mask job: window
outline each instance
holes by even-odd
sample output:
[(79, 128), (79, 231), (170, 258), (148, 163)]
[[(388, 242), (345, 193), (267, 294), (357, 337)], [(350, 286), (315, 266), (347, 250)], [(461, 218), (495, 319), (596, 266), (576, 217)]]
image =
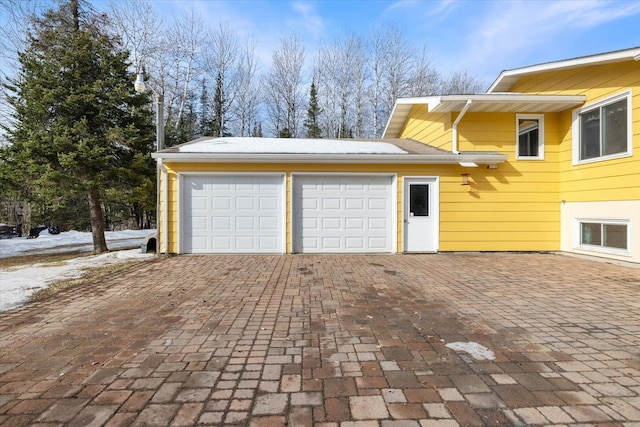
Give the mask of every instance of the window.
[(518, 114), (516, 117), (517, 141), (517, 159), (544, 159), (544, 115), (530, 115)]
[(611, 221), (603, 222), (586, 220), (584, 221), (579, 221), (579, 243), (582, 249), (611, 252), (628, 251), (628, 223), (620, 221)]
[(574, 163), (594, 161), (605, 159), (623, 157), (631, 154), (631, 97), (629, 91), (608, 99), (593, 105), (574, 111)]

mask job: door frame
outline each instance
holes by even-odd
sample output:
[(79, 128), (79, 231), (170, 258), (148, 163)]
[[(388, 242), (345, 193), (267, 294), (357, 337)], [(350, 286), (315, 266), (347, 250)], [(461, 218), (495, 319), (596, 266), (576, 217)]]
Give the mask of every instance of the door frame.
[[(403, 176), (402, 193), (403, 206), (402, 211), (403, 219), (402, 223), (403, 253), (435, 253), (439, 251), (439, 176)], [(429, 203), (431, 215), (433, 219), (433, 235), (429, 245), (434, 250), (416, 251), (409, 251), (407, 247), (408, 241), (408, 228), (409, 208), (410, 204), (408, 200), (409, 194), (409, 184), (429, 184), (433, 191), (429, 191)]]
[(296, 252), (296, 226), (298, 225), (295, 218), (296, 204), (295, 181), (296, 177), (302, 178), (310, 176), (323, 177), (323, 176), (332, 177), (387, 177), (391, 179), (390, 185), (391, 201), (390, 199), (391, 211), (391, 249), (389, 253), (397, 254), (398, 242), (397, 224), (398, 222), (398, 195), (397, 193), (398, 173), (387, 173), (383, 172), (379, 173), (355, 172), (291, 172), (291, 188), (290, 192), (291, 196), (291, 207), (288, 213), (289, 217), (291, 244), (291, 254), (304, 252)]
[(282, 172), (257, 172), (253, 173), (241, 172), (177, 172), (177, 202), (178, 210), (177, 214), (178, 246), (177, 254), (183, 254), (184, 249), (185, 229), (184, 229), (186, 221), (184, 217), (186, 214), (185, 209), (186, 207), (184, 202), (186, 190), (184, 186), (188, 177), (215, 176), (254, 177), (269, 176), (281, 178), (281, 200), (282, 204), (281, 208), (281, 236), (282, 248), (281, 252), (274, 253), (286, 253), (286, 197), (286, 174)]

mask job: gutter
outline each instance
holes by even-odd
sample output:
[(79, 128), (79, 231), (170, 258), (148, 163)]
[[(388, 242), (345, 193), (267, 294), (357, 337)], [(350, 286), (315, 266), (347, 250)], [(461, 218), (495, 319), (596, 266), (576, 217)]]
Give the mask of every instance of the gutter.
[(452, 152), (455, 154), (461, 154), (458, 150), (458, 134), (457, 127), (459, 123), (472, 103), (472, 99), (467, 99), (467, 100), (464, 106), (461, 110), (457, 117), (452, 126)]
[(481, 164), (497, 164), (505, 162), (509, 156), (495, 152), (461, 152), (441, 154), (299, 154), (265, 153), (199, 153), (177, 152), (161, 153), (152, 153), (153, 158), (165, 160), (165, 162), (204, 163), (286, 163), (293, 164), (300, 163), (319, 164), (458, 164), (462, 162)]

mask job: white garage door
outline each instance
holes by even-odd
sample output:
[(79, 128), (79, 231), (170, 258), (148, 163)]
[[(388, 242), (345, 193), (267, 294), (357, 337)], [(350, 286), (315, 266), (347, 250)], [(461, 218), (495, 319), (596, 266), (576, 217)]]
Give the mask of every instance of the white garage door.
[(197, 176), (185, 176), (183, 180), (183, 244), (182, 253), (284, 253), (283, 232), (284, 217), (283, 188), (283, 176), (246, 176), (201, 175)]
[(353, 253), (366, 252), (393, 252), (393, 213), (394, 209), (391, 176), (295, 176), (293, 180), (294, 184), (294, 213), (293, 218), (294, 226), (294, 252), (349, 252)]

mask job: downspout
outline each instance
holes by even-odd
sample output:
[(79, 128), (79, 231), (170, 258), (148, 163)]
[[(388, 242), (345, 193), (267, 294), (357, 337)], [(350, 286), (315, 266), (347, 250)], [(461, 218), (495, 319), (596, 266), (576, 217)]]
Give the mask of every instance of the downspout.
[(458, 136), (457, 127), (459, 123), (470, 106), (472, 102), (470, 99), (466, 101), (465, 106), (464, 106), (455, 120), (452, 126), (452, 152), (455, 154), (461, 154), (458, 150)]

